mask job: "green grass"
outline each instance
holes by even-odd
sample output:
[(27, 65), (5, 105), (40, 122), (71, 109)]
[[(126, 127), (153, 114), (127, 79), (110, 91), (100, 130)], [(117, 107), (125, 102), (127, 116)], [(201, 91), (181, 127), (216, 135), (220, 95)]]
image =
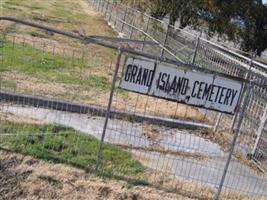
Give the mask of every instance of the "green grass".
[[(24, 124), (2, 121), (0, 127), (0, 145), (11, 149), (19, 153), (32, 156), (49, 161), (59, 163), (70, 163), (77, 166), (83, 166), (94, 169), (96, 163), (97, 153), (99, 146), (99, 140), (91, 136), (78, 132), (73, 129), (58, 125), (44, 125)], [(136, 178), (142, 176), (144, 169), (138, 161), (133, 160), (130, 153), (112, 144), (104, 144), (101, 169), (106, 173), (113, 175), (122, 175)], [(1, 140), (1, 133), (11, 133), (15, 135)]]
[(38, 49), (28, 44), (24, 43), (13, 43), (7, 41), (0, 43), (0, 54), (3, 55), (3, 60), (0, 64), (0, 71), (16, 71), (21, 73), (30, 75), (42, 81), (49, 82), (54, 82), (67, 84), (80, 86), (83, 88), (93, 88), (98, 91), (108, 91), (110, 87), (110, 81), (106, 76), (102, 75), (96, 75), (92, 73), (87, 76), (82, 73), (86, 70), (94, 70), (93, 68), (94, 63), (92, 58), (91, 61), (90, 66), (86, 65), (80, 55), (76, 52), (77, 55), (73, 57), (72, 55), (67, 55), (67, 53), (55, 54)]
[(60, 55), (50, 53), (48, 52), (44, 52), (41, 50), (33, 47), (25, 43), (17, 43), (13, 44), (10, 42), (5, 42), (1, 44), (0, 49), (2, 51), (4, 60), (1, 68), (2, 71), (7, 70), (15, 70), (26, 73), (35, 74), (40, 73), (44, 76), (43, 72), (50, 72), (54, 70), (61, 69), (65, 69), (73, 67), (77, 67), (82, 64), (81, 59), (73, 59), (70, 57), (64, 57)]

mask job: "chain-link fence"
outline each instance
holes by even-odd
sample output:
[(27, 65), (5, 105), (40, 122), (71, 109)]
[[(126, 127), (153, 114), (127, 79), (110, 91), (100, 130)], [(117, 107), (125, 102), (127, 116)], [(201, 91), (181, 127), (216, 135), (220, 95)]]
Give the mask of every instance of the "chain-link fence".
[[(251, 78), (258, 83), (261, 87), (257, 86), (253, 87), (253, 96), (248, 107), (242, 127), (242, 140), (241, 149), (242, 153), (256, 160), (260, 167), (266, 170), (266, 158), (267, 152), (266, 150), (264, 129), (257, 131), (262, 123), (266, 123), (260, 119), (265, 119), (266, 108), (266, 84), (267, 66), (251, 59), (210, 41), (202, 38), (200, 33), (198, 36), (195, 31), (191, 32), (168, 25), (165, 21), (156, 19), (144, 13), (116, 2), (104, 0), (88, 0), (89, 4), (95, 7), (99, 12), (103, 13), (106, 19), (122, 37), (145, 40), (156, 41), (170, 51), (168, 52), (160, 47), (156, 48), (150, 46), (142, 45), (135, 47), (147, 52), (153, 52), (153, 54), (166, 57), (171, 58), (175, 55), (177, 59), (189, 63), (193, 63), (201, 67), (231, 75), (237, 77), (244, 77), (247, 69), (251, 68), (254, 74)], [(224, 130), (231, 127), (232, 120), (231, 116), (224, 115), (220, 115), (216, 118), (223, 121), (214, 121), (213, 125), (217, 128)], [(213, 120), (216, 113), (210, 112), (204, 114)], [(257, 151), (259, 151), (262, 156), (258, 156)], [(170, 55), (169, 52), (174, 54)]]
[[(150, 56), (128, 47), (124, 41), (121, 45), (118, 39), (113, 42), (106, 42), (108, 38), (102, 40), (58, 31), (57, 33), (63, 34), (82, 41), (76, 49), (50, 40), (2, 32), (0, 51), (1, 55), (1, 78), (0, 147), (44, 159), (68, 163), (81, 167), (93, 172), (97, 171), (103, 175), (126, 181), (132, 184), (149, 185), (158, 187), (179, 193), (185, 197), (201, 199), (212, 199), (221, 192), (221, 199), (263, 199), (267, 197), (266, 190), (267, 185), (265, 176), (254, 164), (239, 153), (249, 140), (250, 135), (241, 131), (248, 131), (247, 127), (239, 128), (242, 117), (246, 119), (249, 111), (243, 113), (245, 107), (249, 106), (255, 94), (255, 88), (264, 89), (260, 85), (261, 81), (266, 81), (262, 77), (254, 74), (253, 70), (242, 68), (236, 77), (253, 80), (247, 87), (239, 114), (235, 116), (233, 124), (236, 128), (230, 132), (229, 124), (221, 123), (226, 121), (233, 122), (228, 115), (217, 116), (219, 113), (172, 102), (123, 90), (118, 85), (121, 79), (122, 65), (125, 56), (136, 56), (160, 61), (161, 56), (165, 62), (174, 62), (169, 60), (168, 49), (163, 49), (161, 45), (150, 47), (150, 44), (135, 42), (136, 49), (146, 49)], [(141, 34), (138, 29), (129, 26), (129, 30), (132, 35)], [(196, 63), (206, 53), (195, 54)], [(216, 133), (210, 130), (214, 125), (218, 125)], [(259, 160), (264, 158), (263, 154), (255, 154)], [(190, 66), (179, 62), (179, 66), (188, 67)], [(101, 10), (111, 9), (107, 7), (100, 6)], [(237, 141), (230, 142), (235, 134)], [(195, 50), (189, 59), (193, 60)], [(119, 29), (127, 29), (125, 24)], [(196, 41), (191, 47), (196, 48)], [(116, 26), (120, 24), (117, 17)], [(158, 52), (150, 52), (150, 48)], [(266, 133), (264, 128), (261, 133)], [(221, 119), (219, 125), (217, 119)], [(234, 147), (238, 147), (233, 153)], [(110, 16), (107, 11), (106, 17)]]

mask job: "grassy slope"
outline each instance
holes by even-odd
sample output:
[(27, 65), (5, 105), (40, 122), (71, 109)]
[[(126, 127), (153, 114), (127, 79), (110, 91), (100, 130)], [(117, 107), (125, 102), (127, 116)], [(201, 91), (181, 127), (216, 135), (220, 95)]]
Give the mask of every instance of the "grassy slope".
[[(34, 54), (30, 55), (31, 47), (19, 44), (13, 49), (9, 46), (0, 49), (0, 53), (4, 54), (4, 63), (11, 66), (3, 66), (0, 59), (0, 64), (1, 68), (6, 69), (1, 75), (2, 87), (13, 90), (15, 89), (20, 92), (26, 92), (31, 94), (76, 101), (77, 102), (99, 104), (97, 105), (107, 106), (108, 92), (113, 72), (110, 66), (114, 67), (116, 52), (113, 50), (90, 44), (84, 45), (77, 41), (64, 37), (18, 25), (11, 23), (1, 23), (0, 30), (8, 35), (12, 34), (26, 36), (27, 39), (35, 38), (37, 43), (48, 42), (55, 43), (57, 47), (56, 52), (57, 56), (52, 57), (45, 54), (44, 57), (49, 57), (49, 59), (43, 59), (39, 52), (34, 49)], [(89, 35), (93, 35), (116, 36), (116, 35), (104, 20), (102, 16), (86, 5), (86, 1), (80, 0), (75, 1), (71, 0), (35, 0), (33, 5), (32, 0), (3, 0), (3, 13), (7, 16), (14, 16), (61, 29)], [(177, 110), (177, 104), (161, 100), (154, 98), (147, 104), (147, 97), (125, 92), (118, 91), (119, 93), (117, 97), (120, 101), (115, 106), (120, 109), (126, 109), (125, 105), (127, 104), (127, 110), (132, 111), (153, 114), (165, 115), (169, 117), (182, 118), (187, 118), (199, 121), (205, 120), (205, 116), (192, 107), (180, 106)], [(74, 53), (78, 60), (74, 61), (74, 67), (70, 60), (71, 53), (66, 57), (64, 50), (65, 46), (70, 47), (76, 47), (79, 51)], [(34, 46), (33, 42), (26, 41), (27, 44)], [(45, 47), (45, 50), (51, 52), (51, 45), (49, 48)], [(80, 66), (79, 60), (85, 58)], [(47, 62), (45, 64), (39, 62)]]
[[(16, 123), (2, 120), (0, 128), (0, 141), (1, 146), (4, 146), (17, 152), (54, 162), (69, 163), (79, 166), (87, 167), (90, 169), (94, 169), (96, 163), (97, 153), (99, 146), (99, 140), (91, 136), (80, 133), (71, 128), (67, 128), (59, 125), (38, 125), (34, 124)], [(102, 165), (105, 172), (112, 174), (122, 174), (126, 176), (131, 176), (136, 178), (141, 176), (144, 170), (140, 163), (131, 158), (131, 154), (120, 148), (110, 144), (105, 144), (103, 148)], [(12, 134), (12, 137), (5, 137), (1, 134)]]
[[(17, 43), (13, 44), (10, 42), (5, 42), (0, 48), (3, 53), (4, 58), (1, 68), (1, 72), (10, 71), (16, 71), (20, 73), (27, 74), (34, 77), (42, 80), (46, 82), (56, 82), (60, 83), (77, 85), (85, 87), (92, 87), (100, 91), (107, 91), (109, 87), (109, 80), (105, 76), (90, 74), (90, 76), (84, 77), (80, 73), (83, 67), (83, 60), (80, 58), (74, 58), (69, 55), (63, 56), (59, 54), (54, 54), (50, 52), (43, 52), (42, 50), (35, 48), (30, 45), (23, 43)], [(17, 88), (17, 85), (16, 81), (9, 79), (1, 81), (1, 87)]]
[[(63, 98), (79, 99), (88, 101), (92, 100), (91, 92), (100, 92), (104, 93), (108, 92), (111, 76), (104, 67), (114, 61), (116, 55), (115, 51), (95, 45), (84, 45), (79, 41), (57, 35), (40, 30), (19, 25), (13, 23), (5, 22), (0, 24), (0, 31), (8, 36), (12, 34), (26, 37), (26, 40), (16, 38), (15, 44), (11, 44), (13, 38), (9, 38), (10, 43), (0, 44), (0, 54), (4, 56), (0, 63), (2, 74), (1, 86), (2, 88), (43, 95), (55, 96)], [(85, 1), (57, 0), (36, 0), (34, 4), (31, 0), (4, 0), (1, 12), (6, 16), (13, 16), (60, 29), (88, 35), (96, 35), (115, 36), (115, 34), (102, 17), (86, 7)], [(51, 52), (55, 45), (55, 54)], [(43, 91), (45, 87), (50, 89)], [(37, 40), (32, 43), (32, 39)], [(68, 48), (65, 52), (66, 47)]]
[[(30, 0), (3, 0), (3, 8), (2, 13), (6, 16), (14, 16), (44, 24), (68, 31), (72, 31), (81, 33), (89, 35), (95, 35), (116, 36), (112, 29), (107, 26), (104, 20), (100, 15), (96, 15), (96, 13), (88, 11), (84, 7), (83, 0), (74, 1), (72, 0), (49, 0), (45, 1), (41, 0), (35, 0), (34, 3)], [(22, 27), (16, 26), (16, 29), (25, 32), (30, 32), (29, 29), (21, 29)], [(63, 40), (66, 38), (59, 37), (55, 38), (59, 40)], [(48, 33), (45, 37), (49, 37)], [(64, 40), (67, 41), (68, 39)]]

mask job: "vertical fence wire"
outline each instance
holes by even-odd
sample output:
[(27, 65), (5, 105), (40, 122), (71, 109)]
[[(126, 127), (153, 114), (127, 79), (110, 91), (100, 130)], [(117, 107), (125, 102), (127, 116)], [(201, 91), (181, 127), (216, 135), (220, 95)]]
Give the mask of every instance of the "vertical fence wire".
[[(58, 104), (54, 105), (54, 110), (50, 107), (53, 103), (51, 99), (48, 104), (42, 107), (40, 101), (37, 108), (31, 107), (31, 100), (24, 96), (21, 103), (25, 106), (11, 105), (1, 100), (1, 114), (12, 114), (21, 118), (31, 117), (46, 121), (46, 123), (57, 123), (63, 126), (46, 124), (43, 128), (27, 123), (22, 125), (19, 132), (14, 124), (6, 124), (5, 117), (1, 117), (2, 128), (0, 142), (5, 141), (3, 132), (7, 131), (7, 135), (12, 135), (12, 140), (16, 141), (25, 139), (25, 145), (17, 147), (19, 152), (25, 152), (39, 141), (42, 153), (51, 153), (54, 159), (61, 155), (65, 155), (64, 161), (88, 165), (93, 169), (98, 169), (102, 165), (110, 166), (111, 171), (121, 176), (130, 171), (131, 179), (136, 175), (139, 180), (145, 180), (152, 184), (194, 197), (212, 198), (216, 193), (217, 186), (221, 183), (223, 199), (234, 195), (229, 190), (242, 193), (234, 197), (238, 198), (244, 195), (265, 196), (264, 190), (265, 180), (252, 173), (250, 168), (243, 167), (240, 171), (232, 170), (230, 165), (225, 176), (232, 175), (237, 180), (226, 179), (224, 185), (221, 176), (225, 162), (225, 153), (219, 147), (223, 147), (213, 143), (218, 135), (202, 130), (196, 131), (182, 130), (158, 125), (154, 123), (139, 122), (129, 118), (113, 118), (107, 113), (115, 110), (146, 115), (154, 115), (174, 119), (178, 117), (196, 120), (193, 116), (197, 113), (201, 116), (196, 119), (201, 120), (218, 113), (204, 110), (203, 114), (199, 114), (198, 110), (191, 107), (121, 90), (115, 85), (117, 78), (113, 77), (118, 74), (117, 63), (115, 69), (111, 68), (106, 63), (114, 63), (113, 55), (108, 56), (104, 63), (99, 61), (103, 58), (87, 45), (82, 51), (70, 49), (64, 47), (14, 36), (5, 41), (2, 51), (1, 91), (13, 91), (23, 94), (55, 98), (59, 100), (66, 99), (74, 103), (86, 103), (104, 108), (96, 111), (85, 111), (82, 106), (77, 113), (67, 113), (62, 105)], [(171, 43), (175, 41), (180, 44), (180, 48), (176, 51), (190, 62), (193, 54), (195, 63), (205, 67), (231, 75), (244, 77), (246, 72), (237, 61), (233, 61), (216, 50), (211, 48), (203, 41), (195, 42), (195, 38), (180, 36), (174, 28), (170, 28), (166, 45), (172, 48)], [(256, 116), (262, 116), (262, 100), (255, 96), (262, 89), (252, 86), (253, 95), (246, 104), (249, 109), (244, 115), (244, 122), (239, 124), (240, 128), (239, 137), (228, 134), (223, 134), (223, 138), (216, 140), (221, 145), (225, 142), (232, 149), (227, 150), (229, 163), (240, 163), (241, 161), (231, 157), (235, 147), (243, 145), (240, 135), (245, 136), (245, 143), (255, 134), (246, 132), (259, 124), (260, 119), (250, 119)], [(115, 28), (129, 35), (128, 26), (122, 23), (119, 19), (123, 17), (123, 7), (116, 8), (111, 2), (109, 11), (107, 1), (93, 1), (101, 12), (109, 12), (110, 20), (115, 20)], [(161, 22), (155, 21), (152, 18), (147, 30), (157, 32), (154, 36), (163, 42), (166, 31)], [(97, 143), (98, 150), (87, 150), (88, 142), (92, 140), (89, 136), (90, 134), (103, 142)], [(108, 153), (105, 148), (110, 144), (115, 144), (118, 148), (114, 149), (112, 160), (106, 161), (106, 156), (100, 156)], [(130, 161), (119, 165), (120, 169), (111, 164), (129, 156), (129, 153), (137, 162)], [(217, 131), (221, 131), (224, 120), (231, 122), (231, 116), (223, 115)], [(34, 78), (38, 79), (39, 88), (26, 87)], [(236, 184), (236, 181), (243, 180), (248, 180), (247, 186)], [(260, 159), (260, 152), (262, 148), (257, 148), (256, 156)], [(85, 162), (80, 163), (75, 158), (82, 157)], [(6, 81), (7, 78), (12, 78), (17, 84)], [(48, 87), (49, 83), (54, 86), (42, 91), (38, 90)], [(139, 176), (144, 169), (148, 176)], [(228, 139), (232, 139), (233, 145), (231, 146), (227, 143)], [(14, 59), (9, 55), (16, 55), (20, 62)], [(262, 135), (266, 134), (266, 127), (264, 127)], [(122, 9), (119, 14), (111, 13)], [(258, 146), (264, 146), (261, 139)], [(71, 146), (70, 153), (65, 149)], [(47, 70), (48, 76), (41, 70)], [(73, 109), (71, 105), (67, 105), (68, 109)], [(140, 27), (146, 28), (145, 22)], [(34, 152), (35, 157), (41, 152)], [(130, 19), (126, 13), (125, 20)], [(137, 31), (133, 31), (133, 35), (137, 35)], [(8, 50), (10, 54), (2, 53)], [(62, 126), (73, 128), (69, 130)], [(70, 134), (74, 129), (75, 135)], [(213, 120), (211, 124), (215, 124), (216, 120)], [(112, 85), (111, 92), (108, 88)], [(105, 126), (101, 130), (97, 128)], [(251, 74), (250, 79), (254, 79)], [(147, 50), (151, 47), (147, 46)]]
[(101, 141), (99, 147), (99, 149), (97, 155), (96, 169), (95, 169), (97, 172), (101, 161), (102, 151), (104, 141), (106, 133), (108, 122), (108, 121), (110, 117), (110, 113), (113, 100), (114, 93), (115, 89), (115, 85), (117, 80), (118, 72), (119, 70), (122, 53), (120, 49), (119, 48), (118, 55), (116, 62), (115, 69), (113, 77), (112, 83), (109, 100), (106, 113), (105, 120), (103, 128), (103, 132), (101, 137)]
[[(212, 43), (207, 42), (201, 38), (197, 52), (199, 52), (195, 58), (195, 63), (201, 67), (207, 68), (213, 70), (221, 72), (238, 77), (243, 77), (245, 69), (244, 70), (243, 65), (247, 65), (249, 64), (248, 60), (239, 57), (234, 54), (223, 51), (224, 53), (218, 49), (212, 47)], [(186, 35), (186, 32), (181, 31), (177, 31), (175, 26), (168, 38), (168, 48), (171, 49), (175, 46), (176, 50), (176, 54), (180, 56), (186, 60), (190, 57), (192, 59), (191, 55), (194, 55), (194, 50), (195, 46), (191, 44), (193, 40), (189, 34)], [(231, 116), (219, 114), (216, 118), (216, 112), (204, 111), (206, 113), (203, 115), (213, 119), (214, 129), (219, 131), (223, 128), (230, 127), (233, 121)], [(160, 28), (162, 23), (152, 18), (148, 17), (149, 21), (147, 20), (143, 20), (150, 22), (145, 25), (151, 28), (145, 28), (144, 31), (150, 34), (159, 41), (163, 41), (161, 38), (161, 32)], [(259, 118), (255, 116), (260, 116), (263, 114), (259, 109), (260, 104), (255, 102), (257, 102), (256, 98), (253, 97), (248, 106), (250, 111), (253, 117), (254, 115), (257, 120)], [(247, 131), (252, 130), (249, 126), (253, 125), (253, 127), (257, 126), (258, 122), (256, 123), (247, 119), (249, 119), (247, 114), (244, 118), (242, 125), (241, 132), (247, 128)], [(252, 148), (254, 144), (250, 142), (257, 140), (256, 139), (251, 132), (246, 135), (242, 141), (238, 136), (238, 142), (245, 143), (250, 143), (250, 148)], [(147, 16), (143, 14), (143, 19), (147, 19)], [(248, 137), (254, 137), (254, 139), (252, 140)], [(122, 5), (121, 9), (125, 9)], [(177, 48), (180, 44), (180, 48), (181, 49)], [(253, 92), (255, 89), (253, 86)], [(136, 26), (139, 24), (137, 22)]]

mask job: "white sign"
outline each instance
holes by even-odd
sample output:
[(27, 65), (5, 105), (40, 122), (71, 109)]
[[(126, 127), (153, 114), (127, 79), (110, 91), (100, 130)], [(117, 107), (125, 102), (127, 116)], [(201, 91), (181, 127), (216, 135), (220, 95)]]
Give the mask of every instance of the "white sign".
[(128, 57), (124, 66), (122, 79), (121, 82), (120, 87), (124, 89), (152, 96), (168, 99), (187, 104), (228, 113), (234, 114), (238, 105), (242, 90), (242, 82), (220, 76), (205, 73), (197, 71), (193, 71), (185, 68), (164, 64), (156, 64), (155, 62), (148, 60), (143, 60), (131, 57)]

